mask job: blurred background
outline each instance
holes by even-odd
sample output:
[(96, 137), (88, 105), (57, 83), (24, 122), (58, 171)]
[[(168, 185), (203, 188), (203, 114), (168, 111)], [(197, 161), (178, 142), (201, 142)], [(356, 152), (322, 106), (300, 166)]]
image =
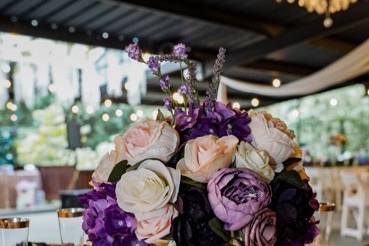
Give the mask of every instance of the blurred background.
[[(167, 114), (162, 105), (164, 95), (160, 90), (159, 83), (145, 66), (129, 59), (123, 48), (132, 41), (138, 41), (144, 50), (144, 57), (170, 51), (176, 42), (182, 42), (191, 47), (190, 57), (196, 62), (199, 92), (204, 96), (211, 73), (212, 64), (219, 46), (227, 48), (227, 59), (224, 73), (223, 98), (235, 107), (247, 110), (266, 110), (285, 121), (296, 132), (298, 142), (303, 148), (305, 165), (319, 199), (337, 204), (333, 224), (335, 245), (362, 245), (368, 237), (358, 224), (369, 225), (369, 219), (362, 222), (354, 216), (346, 222), (340, 220), (345, 209), (348, 215), (353, 215), (368, 204), (369, 142), (369, 6), (368, 0), (350, 1), (321, 1), (323, 6), (312, 8), (308, 1), (240, 0), (165, 1), (68, 0), (0, 0), (0, 216), (26, 215), (35, 221), (31, 241), (58, 242), (57, 235), (44, 235), (40, 232), (49, 226), (45, 221), (55, 219), (52, 215), (57, 208), (78, 206), (77, 196), (90, 188), (90, 177), (100, 158), (111, 149), (114, 136), (124, 132), (131, 123), (146, 117), (155, 118), (159, 109)], [(178, 64), (164, 64), (162, 70), (171, 77), (174, 87), (179, 86), (181, 78)], [(348, 205), (343, 201), (354, 195), (366, 205)], [(347, 184), (344, 173), (354, 174), (355, 182)], [(345, 233), (351, 223), (359, 232)], [(175, 95), (175, 100), (182, 101), (181, 95)]]

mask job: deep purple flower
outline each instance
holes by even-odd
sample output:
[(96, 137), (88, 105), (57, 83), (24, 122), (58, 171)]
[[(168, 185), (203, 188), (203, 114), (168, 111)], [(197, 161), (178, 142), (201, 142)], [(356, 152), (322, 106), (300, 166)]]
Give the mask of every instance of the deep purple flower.
[(207, 185), (209, 202), (216, 216), (225, 223), (225, 229), (233, 231), (238, 230), (242, 228), (253, 220), (255, 215), (261, 210), (267, 207), (271, 200), (271, 191), (269, 186), (258, 174), (251, 170), (246, 168), (224, 168), (215, 173)]
[(170, 79), (169, 75), (165, 75), (160, 79), (159, 83), (162, 90), (165, 91), (169, 89), (170, 89)]
[(188, 57), (187, 52), (187, 48), (184, 43), (179, 43), (173, 47), (173, 52), (171, 53), (177, 57), (182, 59), (186, 59)]
[[(93, 190), (81, 196), (80, 199), (85, 208), (82, 227), (87, 235), (89, 240), (92, 241), (93, 245), (102, 246), (139, 245), (148, 245), (137, 240), (135, 233), (136, 225), (136, 221), (133, 215), (125, 212), (119, 208), (116, 201), (115, 184), (100, 184)], [(122, 242), (126, 242), (123, 245)]]
[(278, 240), (277, 245), (296, 246), (301, 246), (313, 242), (314, 238), (319, 234), (313, 216), (314, 212), (319, 209), (319, 205), (315, 198), (315, 195), (312, 191), (311, 187), (306, 183), (301, 187), (299, 187), (283, 179), (277, 178), (278, 176), (272, 181), (271, 185), (273, 194), (270, 208), (277, 213), (277, 230)]
[(218, 245), (222, 245), (225, 243), (223, 239), (216, 234), (209, 226), (209, 221), (215, 217), (207, 198), (206, 190), (202, 190), (182, 183), (179, 190), (178, 204), (179, 216), (173, 220), (173, 223), (171, 229), (171, 236), (176, 243), (177, 246), (199, 246)]
[(150, 56), (147, 63), (149, 68), (153, 73), (157, 73), (159, 70), (160, 66), (159, 57), (157, 56)]
[(129, 57), (132, 59), (137, 60), (137, 61), (140, 60), (141, 56), (141, 50), (137, 43), (133, 43), (129, 44), (126, 48), (126, 52), (127, 52)]
[(247, 112), (243, 112), (233, 108), (229, 105), (226, 105), (220, 102), (216, 102), (213, 108), (208, 109), (208, 105), (204, 104), (198, 108), (188, 112), (180, 111), (176, 111), (176, 128), (180, 133), (181, 137), (185, 140), (187, 140), (206, 135), (213, 134), (219, 137), (230, 135), (236, 136), (239, 140), (249, 142), (252, 140), (250, 127), (247, 125), (252, 121)]

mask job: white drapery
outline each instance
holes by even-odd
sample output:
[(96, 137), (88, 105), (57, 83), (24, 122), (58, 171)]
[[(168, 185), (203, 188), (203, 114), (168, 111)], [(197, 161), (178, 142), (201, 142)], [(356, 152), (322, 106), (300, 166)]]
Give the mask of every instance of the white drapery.
[[(262, 85), (258, 85), (250, 82), (237, 80), (222, 76), (221, 81), (220, 88), (225, 85), (237, 90), (244, 92), (276, 97), (293, 96), (300, 96), (310, 94), (344, 82), (369, 72), (369, 38), (367, 40), (347, 54), (341, 58), (322, 69), (312, 74), (277, 88), (270, 86)], [(227, 88), (222, 88), (223, 92)]]

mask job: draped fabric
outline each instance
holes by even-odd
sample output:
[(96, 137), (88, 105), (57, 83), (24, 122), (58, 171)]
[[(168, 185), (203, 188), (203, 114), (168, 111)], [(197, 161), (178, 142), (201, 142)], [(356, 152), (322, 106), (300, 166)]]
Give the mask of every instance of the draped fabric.
[(244, 92), (276, 97), (295, 96), (301, 96), (317, 92), (335, 85), (338, 85), (359, 76), (369, 72), (369, 38), (366, 41), (341, 58), (322, 69), (312, 74), (277, 88), (271, 86), (259, 85), (249, 82), (232, 79), (228, 77), (222, 76), (220, 87), (225, 85), (237, 90)]

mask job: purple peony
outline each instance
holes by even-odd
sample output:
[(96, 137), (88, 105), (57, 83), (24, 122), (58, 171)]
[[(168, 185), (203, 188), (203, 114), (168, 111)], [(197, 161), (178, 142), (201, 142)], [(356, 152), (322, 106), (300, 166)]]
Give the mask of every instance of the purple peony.
[(138, 61), (141, 59), (141, 50), (137, 43), (133, 43), (129, 44), (126, 48), (127, 49), (125, 49), (128, 54), (128, 55), (130, 58), (135, 60)]
[(276, 227), (276, 213), (268, 208), (266, 208), (255, 214), (254, 218), (244, 229), (244, 245), (251, 246), (270, 246), (275, 244), (277, 240)]
[(187, 52), (187, 48), (184, 43), (179, 43), (173, 47), (173, 52), (172, 52), (174, 56), (175, 56), (182, 59), (186, 59), (188, 57)]
[(93, 190), (81, 196), (80, 199), (85, 208), (82, 227), (85, 232), (88, 236), (88, 239), (92, 242), (94, 246), (98, 246), (143, 245), (148, 245), (143, 242), (137, 240), (135, 233), (136, 225), (136, 221), (133, 215), (125, 212), (119, 208), (116, 201), (115, 184), (100, 184)]
[(226, 105), (220, 102), (216, 102), (213, 108), (208, 109), (208, 105), (204, 104), (198, 108), (192, 109), (186, 112), (179, 109), (176, 113), (176, 128), (184, 140), (189, 140), (198, 137), (211, 134), (215, 135), (219, 137), (230, 135), (236, 136), (239, 140), (249, 142), (252, 140), (250, 127), (247, 125), (252, 121), (247, 112), (243, 112), (232, 108), (230, 105)]
[(312, 191), (311, 187), (306, 183), (303, 186), (299, 187), (283, 179), (275, 178), (271, 184), (273, 195), (270, 207), (277, 215), (277, 228), (278, 240), (277, 245), (296, 246), (302, 246), (309, 243), (313, 243), (314, 238), (320, 233), (316, 226), (313, 216), (314, 212), (318, 210), (319, 204), (315, 198), (315, 195)]
[(150, 56), (147, 63), (149, 68), (153, 73), (157, 73), (159, 70), (160, 66), (159, 57), (157, 56)]
[(238, 230), (242, 228), (254, 219), (254, 215), (268, 206), (271, 200), (271, 191), (269, 185), (256, 173), (246, 168), (224, 168), (215, 173), (209, 182), (207, 188), (209, 201), (216, 216), (225, 223), (225, 229), (233, 231)]

